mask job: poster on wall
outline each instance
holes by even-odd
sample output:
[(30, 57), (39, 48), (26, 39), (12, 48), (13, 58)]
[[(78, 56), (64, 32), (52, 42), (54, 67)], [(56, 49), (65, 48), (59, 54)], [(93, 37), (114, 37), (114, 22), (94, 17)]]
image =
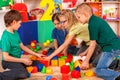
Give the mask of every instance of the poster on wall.
[(62, 1), (60, 0), (41, 0), (40, 3), (40, 8), (43, 9), (44, 9), (44, 13), (41, 18), (40, 20), (42, 21), (43, 20), (51, 20), (52, 15), (56, 12), (59, 12), (61, 10), (62, 6)]

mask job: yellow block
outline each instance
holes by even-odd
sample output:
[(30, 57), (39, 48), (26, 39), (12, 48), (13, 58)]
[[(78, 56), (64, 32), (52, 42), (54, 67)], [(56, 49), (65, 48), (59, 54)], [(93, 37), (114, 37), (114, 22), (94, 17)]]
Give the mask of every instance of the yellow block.
[(47, 74), (52, 74), (53, 72), (54, 71), (50, 68), (47, 68), (46, 71)]
[(33, 69), (33, 67), (31, 65), (30, 67), (26, 67), (27, 70), (30, 74)]
[(63, 60), (59, 59), (59, 67), (60, 67), (66, 64), (64, 58)]
[(51, 66), (58, 66), (58, 60), (51, 60)]

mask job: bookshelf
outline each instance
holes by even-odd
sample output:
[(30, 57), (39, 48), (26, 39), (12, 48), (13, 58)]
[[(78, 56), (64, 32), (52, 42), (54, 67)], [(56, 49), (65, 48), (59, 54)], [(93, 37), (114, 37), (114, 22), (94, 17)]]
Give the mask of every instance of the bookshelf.
[(95, 15), (100, 17), (106, 20), (109, 24), (112, 23), (116, 24), (117, 25), (115, 33), (119, 36), (120, 36), (120, 0), (84, 0), (84, 4), (85, 3), (91, 4), (90, 5), (93, 9), (93, 11)]

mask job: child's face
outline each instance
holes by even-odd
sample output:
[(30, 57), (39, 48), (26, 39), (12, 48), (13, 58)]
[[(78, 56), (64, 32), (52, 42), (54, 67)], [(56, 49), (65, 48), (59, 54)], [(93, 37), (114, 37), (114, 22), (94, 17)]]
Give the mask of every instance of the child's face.
[(54, 22), (53, 22), (56, 28), (60, 29), (61, 27), (61, 25), (59, 21), (58, 20), (54, 20)]
[(60, 20), (60, 24), (65, 28), (67, 28), (68, 24), (68, 18), (67, 20), (64, 16), (60, 16), (59, 18)]
[(16, 21), (14, 20), (12, 24), (13, 26), (13, 30), (18, 30), (21, 25), (21, 22), (23, 21)]
[(83, 24), (87, 23), (88, 19), (86, 15), (82, 13), (81, 13), (78, 11), (76, 11), (76, 16), (79, 22), (83, 23)]

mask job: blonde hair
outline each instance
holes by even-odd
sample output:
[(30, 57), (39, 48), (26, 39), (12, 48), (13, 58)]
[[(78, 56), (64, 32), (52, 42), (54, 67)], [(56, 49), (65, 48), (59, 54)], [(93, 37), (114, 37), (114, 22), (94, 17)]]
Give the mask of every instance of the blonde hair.
[[(88, 13), (90, 15), (94, 14), (93, 13), (93, 11), (90, 5), (86, 3), (81, 3), (83, 4), (78, 5), (76, 9), (76, 11), (80, 12), (83, 13)], [(78, 10), (79, 10), (80, 11), (78, 11)]]
[(75, 15), (71, 10), (67, 9), (66, 9), (62, 11), (61, 12), (59, 16), (59, 17), (63, 17), (64, 16), (68, 21), (68, 25), (67, 29), (69, 30), (72, 26), (73, 25), (77, 23), (78, 21)]

